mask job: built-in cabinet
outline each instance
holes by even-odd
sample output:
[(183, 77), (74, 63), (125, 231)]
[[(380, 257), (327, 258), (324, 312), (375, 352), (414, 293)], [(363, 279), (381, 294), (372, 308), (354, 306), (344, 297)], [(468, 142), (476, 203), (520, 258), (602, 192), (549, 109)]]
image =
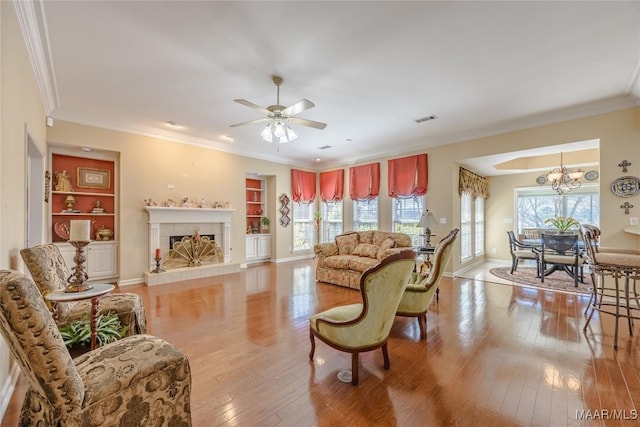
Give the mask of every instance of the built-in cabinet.
[(265, 200), (266, 200), (264, 180), (255, 178), (246, 178), (245, 182), (246, 186), (245, 191), (246, 189), (246, 230), (247, 234), (255, 234), (261, 232), (261, 219), (264, 215), (265, 211)]
[(70, 270), (74, 267), (75, 248), (68, 243), (71, 220), (91, 220), (91, 243), (85, 248), (87, 273), (90, 281), (113, 279), (119, 277), (118, 252), (118, 195), (116, 181), (118, 168), (116, 155), (102, 153), (93, 153), (85, 155), (75, 155), (78, 150), (63, 147), (51, 149), (49, 160), (50, 190), (48, 195), (50, 241), (59, 247)]
[(252, 234), (246, 236), (246, 261), (256, 260), (260, 260), (269, 259), (271, 255), (271, 235), (267, 234)]
[(246, 230), (246, 252), (245, 257), (247, 261), (252, 261), (269, 259), (271, 255), (271, 236), (268, 232), (268, 226), (263, 224), (262, 218), (266, 216), (266, 199), (267, 201), (265, 180), (258, 177), (246, 177), (245, 184), (246, 197), (245, 208)]

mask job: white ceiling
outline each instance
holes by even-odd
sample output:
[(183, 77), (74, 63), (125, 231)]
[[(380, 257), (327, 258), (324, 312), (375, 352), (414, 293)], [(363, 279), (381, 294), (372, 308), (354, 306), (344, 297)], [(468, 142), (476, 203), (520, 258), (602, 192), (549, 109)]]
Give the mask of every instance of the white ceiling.
[[(333, 167), (527, 127), (640, 105), (640, 2), (550, 2), (425, 2), (362, 2), (82, 1), (15, 2), (34, 62), (50, 117), (166, 138), (285, 163), (316, 168)], [(324, 130), (295, 126), (299, 138), (290, 144), (269, 144), (259, 139), (263, 124), (230, 129), (231, 124), (261, 118), (261, 113), (233, 102), (240, 97), (262, 106), (275, 105), (276, 90), (270, 78), (275, 74), (285, 78), (280, 90), (281, 105), (290, 105), (305, 97), (317, 105), (299, 116), (329, 124)], [(413, 120), (433, 114), (439, 118), (419, 124)], [(184, 126), (180, 129), (170, 129), (167, 120)]]

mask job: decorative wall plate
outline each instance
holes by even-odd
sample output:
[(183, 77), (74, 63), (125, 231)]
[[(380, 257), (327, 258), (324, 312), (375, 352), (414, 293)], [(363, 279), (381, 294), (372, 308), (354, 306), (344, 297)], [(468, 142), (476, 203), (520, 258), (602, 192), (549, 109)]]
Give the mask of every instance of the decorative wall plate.
[(288, 215), (290, 211), (290, 209), (288, 206), (290, 200), (284, 192), (280, 197), (279, 199), (282, 205), (280, 209), (281, 214), (280, 222), (281, 226), (286, 227), (287, 227), (290, 222), (290, 218)]
[(620, 197), (631, 197), (640, 194), (640, 179), (636, 177), (630, 176), (624, 176), (617, 179), (613, 182), (611, 186), (612, 192), (616, 195)]
[(70, 222), (67, 220), (62, 220), (55, 223), (53, 229), (56, 235), (61, 239), (65, 240), (69, 240), (70, 234)]
[(584, 178), (589, 181), (593, 181), (599, 178), (599, 174), (597, 171), (593, 170), (585, 173)]
[(548, 177), (545, 175), (541, 175), (536, 178), (536, 180), (537, 184), (542, 185), (547, 183), (548, 181)]

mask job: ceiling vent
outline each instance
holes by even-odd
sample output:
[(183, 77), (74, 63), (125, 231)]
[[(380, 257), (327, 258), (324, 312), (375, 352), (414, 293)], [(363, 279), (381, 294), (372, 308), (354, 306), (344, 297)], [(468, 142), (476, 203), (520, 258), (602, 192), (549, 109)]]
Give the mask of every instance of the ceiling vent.
[(329, 145), (326, 145), (318, 147), (318, 149), (323, 150), (325, 150), (333, 147)]
[(420, 123), (437, 119), (437, 116), (435, 115), (430, 115), (422, 118), (416, 119), (415, 120), (416, 123)]

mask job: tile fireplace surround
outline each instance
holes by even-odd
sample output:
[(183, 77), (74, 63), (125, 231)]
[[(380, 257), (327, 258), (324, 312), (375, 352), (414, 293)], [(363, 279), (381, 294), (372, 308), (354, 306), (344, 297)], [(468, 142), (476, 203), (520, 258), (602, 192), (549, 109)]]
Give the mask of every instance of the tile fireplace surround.
[[(146, 210), (149, 216), (149, 271), (144, 273), (144, 281), (146, 285), (150, 286), (184, 280), (195, 279), (241, 271), (239, 265), (230, 263), (230, 248), (231, 218), (235, 210), (231, 209), (185, 208), (177, 208), (146, 206)], [(157, 266), (154, 259), (156, 247), (161, 249), (163, 262), (169, 250), (169, 236), (179, 234), (192, 235), (195, 227), (199, 228), (200, 234), (214, 234), (216, 244), (221, 247), (224, 258), (224, 263), (206, 264), (200, 266), (171, 269), (161, 273), (150, 273)]]

